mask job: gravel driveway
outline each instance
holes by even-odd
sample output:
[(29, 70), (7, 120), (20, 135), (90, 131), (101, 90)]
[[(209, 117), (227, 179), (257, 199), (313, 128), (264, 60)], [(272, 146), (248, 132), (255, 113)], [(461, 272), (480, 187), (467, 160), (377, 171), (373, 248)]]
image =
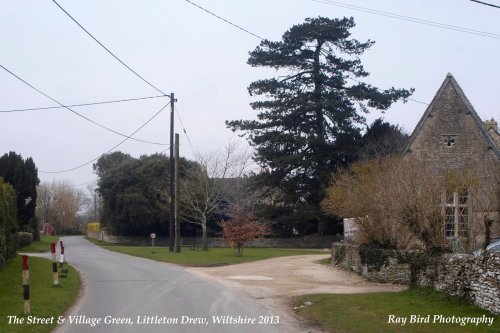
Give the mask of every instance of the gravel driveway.
[(320, 293), (330, 293), (341, 294), (394, 291), (406, 290), (406, 286), (370, 283), (353, 273), (317, 263), (318, 260), (329, 257), (328, 253), (320, 255), (307, 255), (276, 258), (254, 262), (227, 266), (203, 268), (188, 268), (187, 270), (208, 279), (214, 279), (230, 288), (246, 294), (269, 309), (273, 309), (288, 322), (295, 322), (296, 332), (320, 332), (319, 330), (305, 327), (298, 319), (291, 310), (292, 305), (290, 301), (292, 296)]

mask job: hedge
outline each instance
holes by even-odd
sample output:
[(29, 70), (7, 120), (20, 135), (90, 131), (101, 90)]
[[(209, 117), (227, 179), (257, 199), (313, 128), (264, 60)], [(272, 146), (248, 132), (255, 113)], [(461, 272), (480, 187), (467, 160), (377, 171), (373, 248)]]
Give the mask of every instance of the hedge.
[(17, 240), (18, 246), (19, 248), (24, 247), (30, 245), (33, 241), (33, 234), (29, 232), (18, 232), (17, 235)]
[(16, 233), (18, 225), (17, 220), (17, 213), (16, 198), (14, 190), (11, 185), (5, 183), (0, 176), (0, 268), (2, 268), (16, 253), (17, 246)]

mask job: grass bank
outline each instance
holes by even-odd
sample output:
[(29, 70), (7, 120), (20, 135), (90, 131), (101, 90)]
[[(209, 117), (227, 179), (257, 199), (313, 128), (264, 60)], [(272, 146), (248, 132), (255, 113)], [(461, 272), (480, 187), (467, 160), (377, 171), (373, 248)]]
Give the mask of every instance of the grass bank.
[(331, 257), (329, 257), (316, 261), (316, 263), (327, 266), (331, 265)]
[(58, 241), (59, 238), (56, 236), (48, 236), (42, 235), (44, 236), (41, 236), (39, 241), (33, 241), (30, 245), (23, 247), (18, 250), (18, 252), (27, 253), (34, 253), (49, 252), (50, 250), (50, 244)]
[(52, 262), (47, 259), (33, 257), (29, 257), (31, 315), (41, 318), (48, 318), (54, 316), (54, 323), (50, 324), (26, 324), (27, 318), (24, 324), (8, 324), (8, 316), (16, 316), (19, 318), (26, 318), (23, 311), (22, 263), (21, 256), (16, 256), (13, 260), (4, 267), (0, 272), (0, 332), (4, 332), (23, 333), (27, 332), (46, 333), (50, 332), (55, 328), (57, 317), (63, 314), (74, 302), (79, 292), (80, 286), (80, 279), (78, 273), (71, 267), (66, 264), (64, 267), (69, 269), (69, 273), (67, 278), (59, 278), (60, 287), (53, 287)]
[[(343, 332), (356, 333), (370, 332), (375, 333), (427, 333), (434, 332), (457, 333), (482, 332), (489, 333), (500, 332), (500, 316), (495, 316), (484, 310), (470, 304), (462, 299), (450, 296), (430, 289), (417, 288), (395, 293), (376, 293), (343, 295), (333, 294), (322, 294), (302, 296), (294, 299), (295, 311), (303, 318), (314, 322), (327, 331), (337, 333)], [(453, 317), (458, 318), (482, 317), (493, 318), (493, 323), (490, 327), (486, 324), (467, 324), (463, 326), (459, 324), (433, 322), (435, 315), (441, 315), (449, 320)], [(410, 323), (411, 315), (419, 316), (424, 322), (428, 315), (431, 322)], [(389, 323), (391, 314), (393, 321), (398, 321), (398, 318), (406, 318), (406, 324), (396, 323)], [(312, 305), (304, 306), (304, 302), (312, 302)]]
[(111, 245), (108, 243), (87, 238), (95, 244), (107, 249), (113, 251), (135, 256), (186, 266), (217, 266), (242, 263), (284, 256), (320, 254), (330, 255), (323, 250), (313, 249), (264, 248), (243, 248), (243, 256), (238, 257), (231, 248), (210, 248), (209, 251), (192, 250), (187, 248), (182, 248), (181, 253), (169, 252), (167, 248), (163, 247), (155, 247), (153, 251), (151, 246), (144, 247), (138, 246)]

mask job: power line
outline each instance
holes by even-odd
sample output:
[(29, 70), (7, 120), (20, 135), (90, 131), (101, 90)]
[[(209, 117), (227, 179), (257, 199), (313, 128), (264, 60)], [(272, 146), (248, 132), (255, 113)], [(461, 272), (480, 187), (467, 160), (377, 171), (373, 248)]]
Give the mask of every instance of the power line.
[[(0, 64), (0, 68), (4, 69), (7, 72), (34, 90), (51, 100), (57, 104), (73, 113), (82, 118), (102, 128), (123, 137), (129, 137), (124, 134), (114, 130), (95, 121), (81, 114), (67, 106), (58, 101), (42, 91), (32, 85)], [(152, 142), (135, 138), (130, 138), (133, 140), (145, 143), (157, 145), (167, 145), (163, 143)]]
[(101, 156), (109, 153), (121, 145), (129, 139), (132, 139), (132, 136), (142, 129), (144, 127), (150, 122), (162, 111), (172, 102), (168, 102), (167, 104), (160, 109), (150, 118), (136, 130), (119, 143), (97, 157), (89, 161), (72, 168), (64, 170), (56, 171), (45, 171), (39, 170), (40, 173), (44, 173), (55, 174), (63, 173), (75, 170), (81, 168), (90, 164), (99, 159)]
[(500, 8), (500, 6), (495, 5), (488, 3), (480, 1), (474, 0), (470, 0), (470, 1), (485, 5), (497, 8)]
[(57, 109), (61, 108), (74, 107), (89, 106), (107, 104), (127, 102), (143, 100), (159, 98), (163, 98), (167, 96), (161, 95), (156, 96), (142, 97), (107, 101), (95, 102), (76, 104), (60, 106), (43, 107), (31, 108), (20, 109), (4, 110), (0, 110), (0, 113), (6, 113), (21, 112), (41, 110)]
[(500, 35), (499, 34), (482, 31), (458, 26), (450, 25), (433, 21), (416, 18), (383, 11), (376, 10), (364, 7), (356, 6), (335, 1), (329, 0), (312, 0), (312, 1), (325, 4), (349, 9), (368, 13), (391, 18), (436, 27), (449, 30), (457, 31), (489, 38), (500, 39)]
[(178, 111), (178, 107), (179, 106), (175, 105), (175, 110), (180, 123), (183, 129), (183, 131), (188, 141), (190, 147), (193, 153), (195, 153), (193, 146), (189, 137), (186, 130), (185, 129), (182, 120)]
[[(418, 103), (426, 105), (429, 105), (429, 103), (428, 103), (414, 99), (410, 98), (405, 98), (408, 100)], [(349, 76), (347, 78), (351, 80), (359, 83), (366, 84), (365, 82), (355, 79)], [(373, 86), (371, 87), (373, 87), (379, 91), (383, 91), (384, 90), (377, 87)]]
[(71, 186), (73, 187), (77, 187), (81, 186), (86, 185), (97, 183), (97, 180), (92, 181), (88, 182), (87, 182)]
[(52, 0), (69, 18), (73, 21), (86, 33), (96, 42), (103, 48), (113, 57), (130, 71), (144, 82), (150, 86), (157, 91), (166, 96), (168, 94), (166, 94), (150, 82), (140, 75), (124, 62), (117, 56), (105, 46), (95, 37), (86, 29), (74, 18), (60, 5), (54, 0)]
[(243, 31), (249, 34), (262, 40), (264, 40), (265, 39), (256, 34), (249, 31), (250, 30), (245, 29), (238, 25), (233, 23), (226, 19), (206, 9), (191, 1), (187, 0), (185, 0), (185, 1), (194, 6), (217, 18), (237, 28), (238, 29)]
[[(207, 10), (202, 7), (195, 4), (188, 0), (184, 0), (186, 1), (201, 9), (210, 14), (222, 20), (227, 23), (236, 27), (245, 32), (262, 40), (264, 40), (265, 39), (261, 37), (245, 29), (244, 29), (233, 23), (228, 21), (229, 20), (224, 19), (217, 15)], [(428, 103), (420, 101), (415, 99), (409, 98), (406, 99), (408, 100), (425, 105), (429, 105)], [(359, 83), (367, 84), (365, 82), (349, 77), (348, 78)], [(380, 91), (384, 91), (382, 89), (375, 87), (374, 88)], [(315, 1), (317, 0), (312, 0)], [(322, 1), (317, 1), (320, 2)]]
[[(88, 35), (103, 48), (114, 58), (130, 71), (136, 76), (151, 87), (165, 96), (168, 95), (157, 87), (140, 75), (129, 66), (117, 56), (108, 48), (95, 37), (84, 27), (73, 17), (56, 1), (52, 0), (71, 20), (75, 23)], [(187, 137), (187, 133), (181, 120), (181, 125)], [(178, 115), (179, 119), (180, 119), (179, 113)], [(229, 21), (225, 21), (229, 23)], [(195, 5), (194, 3), (191, 4)], [(238, 27), (241, 29), (243, 28)]]

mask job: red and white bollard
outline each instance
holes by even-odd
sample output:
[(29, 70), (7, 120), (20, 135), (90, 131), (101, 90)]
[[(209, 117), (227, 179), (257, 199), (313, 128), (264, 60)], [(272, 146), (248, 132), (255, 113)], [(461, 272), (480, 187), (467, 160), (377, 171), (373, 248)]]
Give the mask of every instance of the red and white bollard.
[(30, 314), (31, 310), (30, 305), (30, 290), (29, 275), (28, 256), (23, 254), (22, 259), (22, 270), (23, 268), (22, 277), (23, 288), (24, 310), (24, 314)]
[(62, 241), (60, 241), (61, 252), (60, 255), (60, 277), (62, 278), (66, 278), (68, 274), (68, 269), (65, 269), (64, 266), (65, 256), (64, 254), (65, 248)]
[(59, 285), (59, 281), (58, 274), (57, 266), (56, 249), (56, 243), (51, 243), (52, 260), (53, 280), (53, 285)]
[(60, 249), (61, 247), (60, 256), (60, 267), (62, 268), (64, 265), (64, 248), (63, 241), (60, 241)]

